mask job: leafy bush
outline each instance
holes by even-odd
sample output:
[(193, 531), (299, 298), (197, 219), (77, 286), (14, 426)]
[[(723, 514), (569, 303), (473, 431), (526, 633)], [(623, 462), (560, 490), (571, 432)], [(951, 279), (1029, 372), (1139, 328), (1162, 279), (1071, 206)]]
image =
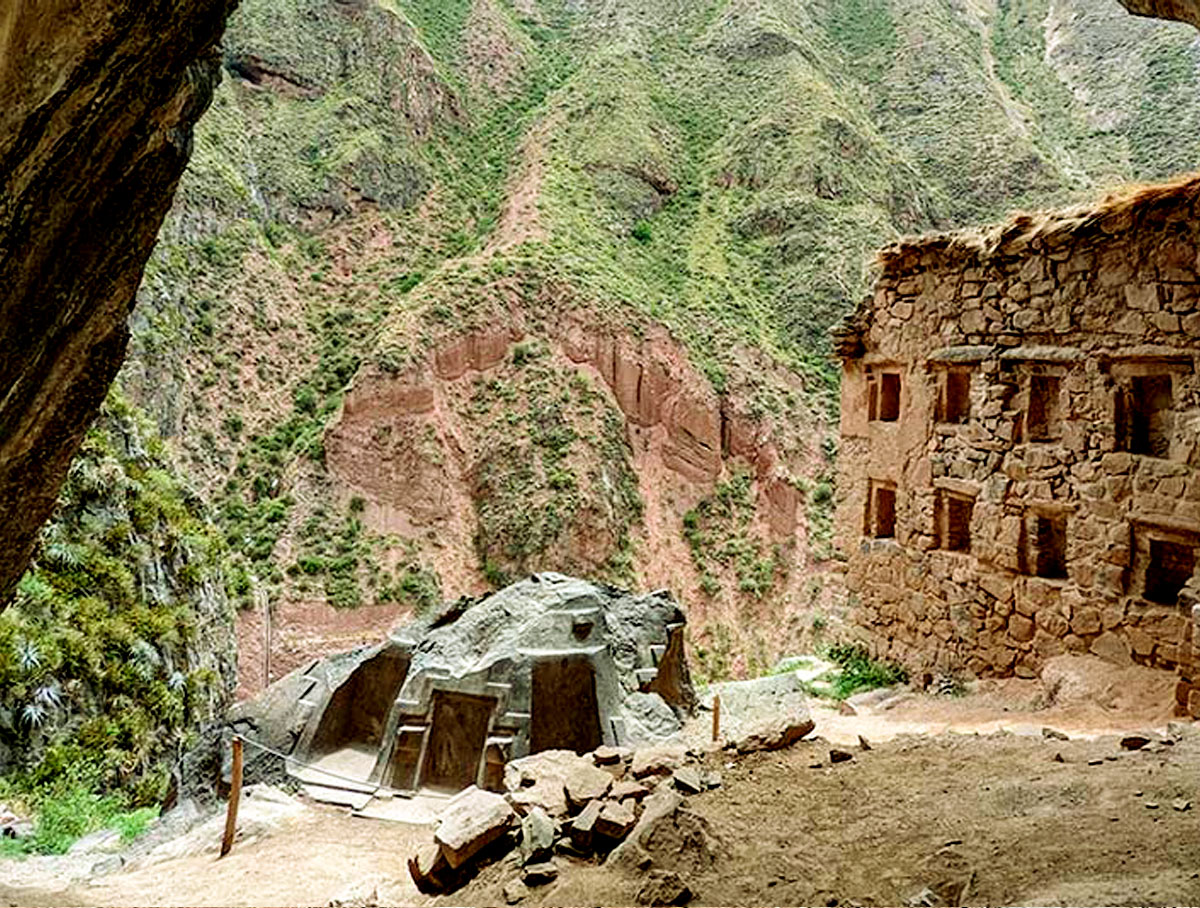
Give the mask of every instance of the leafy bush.
[(862, 646), (854, 644), (833, 644), (825, 651), (824, 657), (839, 665), (841, 670), (833, 682), (831, 694), (835, 699), (843, 700), (858, 692), (908, 682), (907, 671), (898, 665), (873, 660)]

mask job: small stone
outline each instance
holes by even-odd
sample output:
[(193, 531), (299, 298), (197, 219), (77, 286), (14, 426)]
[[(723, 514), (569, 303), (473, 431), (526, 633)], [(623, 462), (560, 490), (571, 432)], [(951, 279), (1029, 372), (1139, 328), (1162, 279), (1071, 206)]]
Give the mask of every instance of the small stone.
[(638, 749), (633, 756), (630, 769), (634, 777), (639, 779), (652, 775), (666, 775), (674, 771), (683, 761), (685, 749), (681, 747), (662, 746)]
[(831, 763), (838, 763), (848, 761), (853, 759), (853, 754), (849, 752), (837, 749), (831, 749), (829, 752), (829, 756)]
[(527, 865), (523, 871), (522, 880), (526, 886), (541, 886), (554, 881), (559, 873), (557, 865), (551, 861)]
[(858, 737), (858, 742), (860, 750), (865, 751), (869, 751), (873, 749), (870, 744), (865, 737), (860, 734)]
[(503, 894), (506, 904), (513, 905), (518, 903), (529, 895), (529, 889), (521, 879), (514, 879), (504, 886), (503, 890)]
[(1054, 758), (1053, 756), (1053, 761), (1059, 763), (1064, 763), (1065, 761), (1061, 753), (1055, 753)]
[(847, 716), (857, 716), (857, 711), (852, 705), (845, 701), (841, 701), (838, 708), (839, 714)]
[(592, 757), (595, 763), (600, 766), (607, 766), (616, 765), (630, 758), (632, 754), (632, 750), (627, 748), (602, 745), (592, 753)]
[(623, 839), (635, 825), (636, 817), (631, 806), (623, 803), (609, 801), (604, 805), (595, 824), (595, 832), (610, 839)]
[(824, 767), (824, 763), (820, 761), (813, 761), (808, 764), (808, 768), (813, 769), (820, 769)]
[(638, 893), (636, 900), (639, 905), (650, 906), (684, 906), (692, 899), (692, 892), (677, 872), (667, 870), (652, 870)]
[(672, 780), (675, 788), (685, 794), (695, 794), (703, 790), (703, 783), (699, 771), (693, 767), (681, 767), (673, 773)]
[(611, 774), (593, 765), (581, 761), (578, 765), (571, 767), (564, 779), (564, 787), (569, 805), (574, 810), (578, 810), (591, 801), (604, 796), (612, 785), (613, 779)]
[(436, 894), (444, 891), (452, 874), (452, 871), (440, 847), (435, 843), (429, 843), (419, 848), (415, 856), (408, 858), (408, 868), (414, 883), (419, 891), (426, 894)]
[(572, 844), (579, 849), (586, 850), (591, 847), (592, 837), (596, 823), (605, 804), (599, 800), (594, 800), (585, 806), (582, 812), (574, 818), (568, 831)]
[(622, 780), (614, 783), (609, 792), (609, 797), (614, 800), (621, 801), (628, 799), (639, 801), (646, 797), (649, 793), (649, 789), (644, 785), (638, 782), (630, 780)]
[(1123, 737), (1120, 742), (1120, 746), (1126, 750), (1140, 750), (1150, 743), (1150, 739), (1146, 736), (1134, 734)]
[(1069, 736), (1065, 733), (1057, 729), (1050, 727), (1043, 727), (1041, 730), (1042, 736), (1047, 739), (1064, 741), (1069, 740)]
[(1133, 796), (1136, 797), (1142, 797), (1143, 795), (1143, 791), (1139, 790), (1134, 792), (1133, 791)]
[(1149, 801), (1144, 803), (1144, 807), (1148, 809), (1154, 810), (1158, 809), (1160, 805), (1157, 802)]
[(1177, 811), (1186, 811), (1192, 807), (1190, 800), (1182, 798), (1177, 798), (1172, 801), (1172, 808)]
[(521, 825), (521, 840), (520, 847), (523, 864), (543, 862), (552, 852), (556, 829), (553, 821), (541, 807), (534, 806), (523, 819)]
[(721, 787), (723, 780), (721, 773), (715, 770), (711, 770), (704, 774), (704, 785), (709, 790), (713, 790)]

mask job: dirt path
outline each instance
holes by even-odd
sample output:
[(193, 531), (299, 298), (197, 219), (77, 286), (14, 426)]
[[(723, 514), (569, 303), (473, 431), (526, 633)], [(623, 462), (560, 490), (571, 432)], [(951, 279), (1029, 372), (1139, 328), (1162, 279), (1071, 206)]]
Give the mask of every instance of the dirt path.
[(59, 890), (45, 888), (7, 888), (0, 881), (0, 905), (185, 906), (263, 906), (328, 905), (334, 899), (376, 890), (378, 904), (416, 904), (423, 901), (406, 872), (406, 858), (432, 835), (428, 827), (353, 818), (346, 810), (313, 804), (303, 815), (267, 837), (237, 845), (228, 857), (218, 861), (213, 853), (179, 858), (138, 870), (126, 871), (99, 878), (92, 883)]

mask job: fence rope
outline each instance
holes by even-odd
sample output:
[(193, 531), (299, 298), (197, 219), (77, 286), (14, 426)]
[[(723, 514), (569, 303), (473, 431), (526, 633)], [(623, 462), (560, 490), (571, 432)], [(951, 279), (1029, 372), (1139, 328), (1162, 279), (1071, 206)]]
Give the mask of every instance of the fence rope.
[[(314, 764), (305, 762), (238, 733), (234, 732), (232, 737), (269, 754), (285, 761), (290, 772), (291, 766), (297, 766), (315, 771), (321, 775), (353, 784), (359, 788), (367, 786), (374, 786), (374, 792), (357, 792), (364, 794), (376, 794), (380, 792), (385, 792), (392, 795), (409, 796), (405, 792), (359, 779), (355, 779), (329, 770)], [(299, 780), (303, 784), (322, 784), (319, 782), (307, 782)]]

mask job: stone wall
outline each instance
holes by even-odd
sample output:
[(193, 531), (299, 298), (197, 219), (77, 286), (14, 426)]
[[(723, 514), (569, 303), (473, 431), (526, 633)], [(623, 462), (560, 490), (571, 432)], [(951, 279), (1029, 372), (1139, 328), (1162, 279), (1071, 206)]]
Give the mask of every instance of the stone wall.
[(903, 662), (919, 672), (969, 671), (977, 675), (1034, 676), (1046, 659), (1064, 652), (1090, 652), (1117, 663), (1131, 661), (1182, 672), (1181, 703), (1187, 702), (1193, 672), (1192, 619), (1181, 594), (1200, 553), (1200, 272), (1196, 210), (1200, 180), (1147, 190), (1091, 209), (1050, 218), (1021, 217), (989, 234), (934, 236), (885, 248), (873, 297), (864, 301), (837, 336), (844, 363), (837, 542), (848, 555), (848, 581), (857, 598), (858, 625), (876, 655)]

